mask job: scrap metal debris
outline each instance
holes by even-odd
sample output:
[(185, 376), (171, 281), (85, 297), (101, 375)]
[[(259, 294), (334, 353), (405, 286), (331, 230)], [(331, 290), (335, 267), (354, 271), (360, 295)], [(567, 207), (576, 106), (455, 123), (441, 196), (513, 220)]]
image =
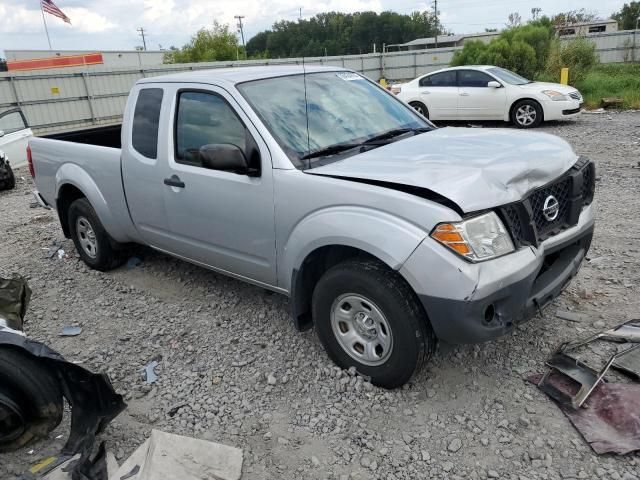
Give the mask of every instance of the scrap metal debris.
[[(631, 376), (635, 380), (640, 379), (640, 321), (631, 321), (609, 330), (603, 331), (584, 339), (563, 343), (547, 362), (550, 369), (545, 375), (534, 375), (527, 378), (556, 402), (575, 427), (597, 453), (617, 453), (622, 454), (640, 450), (640, 418), (637, 414), (640, 409), (640, 383), (615, 383), (606, 381), (605, 377), (612, 367)], [(616, 350), (598, 371), (582, 361), (570, 355), (580, 348), (590, 344), (597, 340), (602, 340), (615, 343)], [(620, 345), (633, 344), (621, 350)]]

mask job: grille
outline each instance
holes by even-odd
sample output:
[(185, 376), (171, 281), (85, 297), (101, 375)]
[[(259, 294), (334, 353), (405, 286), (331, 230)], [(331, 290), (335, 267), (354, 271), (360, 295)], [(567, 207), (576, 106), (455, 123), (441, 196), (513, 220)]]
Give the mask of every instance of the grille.
[(574, 91), (567, 94), (572, 98), (577, 100), (581, 100), (581, 96), (579, 92), (578, 91)]
[[(595, 169), (594, 164), (584, 157), (580, 157), (571, 169), (564, 175), (554, 182), (530, 193), (524, 200), (504, 206), (499, 209), (502, 218), (510, 232), (513, 240), (517, 247), (528, 245), (536, 245), (559, 232), (576, 224), (583, 207), (591, 203), (593, 199), (595, 186)], [(550, 196), (554, 196), (558, 203), (558, 216), (550, 222), (543, 213), (545, 203)]]
[(523, 231), (522, 222), (518, 212), (518, 208), (516, 204), (506, 205), (502, 210), (503, 217), (512, 236), (514, 242), (518, 247), (529, 244)]
[(592, 201), (595, 188), (595, 178), (594, 169), (588, 166), (582, 170), (582, 180), (583, 178), (581, 195), (583, 200), (583, 204), (586, 205), (590, 204)]
[[(533, 220), (535, 224), (539, 240), (543, 240), (547, 238), (558, 229), (567, 225), (567, 219), (569, 211), (569, 200), (572, 181), (570, 177), (567, 178), (550, 186), (537, 191), (531, 195), (530, 200), (532, 212)], [(552, 222), (546, 219), (543, 212), (545, 202), (551, 195), (558, 201), (559, 208), (557, 217)]]

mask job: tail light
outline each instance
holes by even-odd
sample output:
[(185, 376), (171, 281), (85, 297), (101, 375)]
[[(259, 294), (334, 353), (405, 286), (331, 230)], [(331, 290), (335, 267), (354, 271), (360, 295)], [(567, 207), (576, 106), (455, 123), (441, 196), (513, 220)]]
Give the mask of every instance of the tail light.
[(26, 150), (27, 156), (28, 168), (31, 176), (35, 179), (35, 171), (33, 163), (32, 154), (30, 146), (29, 147), (28, 145)]

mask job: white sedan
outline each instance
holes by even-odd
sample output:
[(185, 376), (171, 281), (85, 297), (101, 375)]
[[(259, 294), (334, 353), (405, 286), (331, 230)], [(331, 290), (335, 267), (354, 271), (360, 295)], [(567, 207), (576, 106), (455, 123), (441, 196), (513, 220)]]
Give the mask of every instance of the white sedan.
[(520, 128), (530, 128), (538, 126), (543, 120), (556, 120), (573, 118), (580, 114), (583, 102), (582, 95), (575, 88), (560, 84), (531, 81), (511, 71), (495, 66), (465, 66), (442, 69), (417, 78), (405, 84), (395, 86), (391, 88), (400, 98), (430, 120), (497, 120), (510, 121)]
[(0, 149), (3, 150), (7, 157), (11, 162), (13, 169), (27, 164), (26, 150), (29, 139), (33, 134), (27, 123), (25, 116), (20, 109), (16, 108), (4, 112), (0, 112)]

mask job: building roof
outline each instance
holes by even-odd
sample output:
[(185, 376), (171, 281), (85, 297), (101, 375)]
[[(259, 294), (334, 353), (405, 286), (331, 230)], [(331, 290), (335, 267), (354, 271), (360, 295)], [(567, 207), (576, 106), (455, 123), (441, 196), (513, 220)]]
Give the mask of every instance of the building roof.
[(599, 25), (613, 23), (617, 23), (617, 21), (609, 18), (610, 19), (598, 19), (590, 21), (582, 22), (571, 23), (567, 22), (556, 26), (556, 28), (560, 28), (575, 27), (586, 26)]
[(339, 71), (343, 71), (348, 70), (338, 67), (308, 65), (304, 66), (300, 65), (269, 65), (267, 66), (256, 66), (238, 67), (206, 69), (160, 76), (149, 77), (138, 81), (137, 83), (176, 83), (180, 82), (191, 83), (220, 83), (235, 84), (247, 81), (284, 76), (308, 73)]
[[(438, 44), (447, 43), (456, 43), (464, 39), (469, 38), (492, 36), (497, 36), (502, 32), (482, 32), (480, 33), (449, 35), (437, 36), (437, 42)], [(405, 43), (388, 45), (390, 47), (406, 47), (418, 45), (430, 45), (436, 43), (435, 37), (427, 37), (423, 38), (419, 38)]]

